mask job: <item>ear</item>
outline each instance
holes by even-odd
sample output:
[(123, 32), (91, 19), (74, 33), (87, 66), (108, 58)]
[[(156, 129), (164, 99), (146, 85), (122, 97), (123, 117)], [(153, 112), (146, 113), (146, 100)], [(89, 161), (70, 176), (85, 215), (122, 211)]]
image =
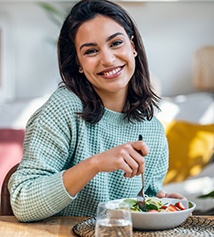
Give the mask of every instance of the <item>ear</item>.
[(135, 57), (138, 55), (137, 50), (136, 52), (134, 41), (133, 42), (134, 36), (132, 36), (131, 39), (131, 44), (134, 56)]

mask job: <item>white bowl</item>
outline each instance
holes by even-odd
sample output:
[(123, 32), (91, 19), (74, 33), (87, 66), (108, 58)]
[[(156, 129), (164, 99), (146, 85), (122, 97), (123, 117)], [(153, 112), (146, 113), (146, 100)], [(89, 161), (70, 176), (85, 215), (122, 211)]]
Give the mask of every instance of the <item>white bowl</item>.
[[(173, 228), (181, 224), (188, 218), (195, 208), (196, 204), (190, 201), (178, 199), (164, 198), (161, 199), (163, 203), (175, 204), (175, 203), (180, 201), (187, 209), (175, 212), (131, 212), (133, 227), (134, 229), (155, 230), (160, 230)], [(117, 201), (122, 201), (125, 199), (121, 199)], [(189, 209), (189, 202), (191, 206)]]

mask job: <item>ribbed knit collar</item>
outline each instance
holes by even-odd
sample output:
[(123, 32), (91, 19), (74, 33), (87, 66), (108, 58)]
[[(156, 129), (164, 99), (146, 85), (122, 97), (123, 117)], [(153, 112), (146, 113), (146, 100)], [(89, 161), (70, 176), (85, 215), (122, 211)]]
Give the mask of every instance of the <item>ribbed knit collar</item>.
[(102, 120), (101, 118), (101, 122), (103, 120), (116, 125), (128, 125), (130, 124), (127, 119), (124, 119), (125, 114), (123, 113), (113, 111), (106, 108), (105, 107), (105, 111)]

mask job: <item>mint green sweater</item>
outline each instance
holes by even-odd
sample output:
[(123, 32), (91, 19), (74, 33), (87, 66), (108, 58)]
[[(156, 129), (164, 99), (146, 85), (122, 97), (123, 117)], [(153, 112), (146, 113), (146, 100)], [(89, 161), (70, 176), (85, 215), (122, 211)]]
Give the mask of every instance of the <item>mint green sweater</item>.
[(82, 111), (82, 104), (79, 98), (65, 87), (62, 87), (57, 89), (45, 104), (35, 112), (29, 120), (26, 129), (26, 133), (23, 158), (17, 171), (11, 178), (9, 184), (9, 188), (11, 195), (11, 202), (14, 213), (19, 220), (25, 222), (39, 220), (53, 215), (76, 216), (94, 216), (96, 213), (97, 204), (102, 201), (124, 198), (135, 197), (141, 188), (141, 176), (136, 176), (132, 178), (125, 178), (122, 171), (118, 170), (114, 172), (102, 172), (98, 174), (74, 197), (70, 196), (63, 184), (62, 175), (65, 170), (71, 167), (93, 155), (124, 143), (137, 140), (141, 133), (145, 142), (150, 147), (150, 153), (146, 156), (145, 185), (145, 193), (153, 197), (162, 187), (162, 183), (168, 168), (168, 147), (164, 129), (158, 120), (154, 118), (150, 121), (146, 121), (131, 123), (123, 119), (123, 114), (106, 109), (103, 117), (100, 122), (94, 125), (89, 123), (82, 119), (74, 112)]

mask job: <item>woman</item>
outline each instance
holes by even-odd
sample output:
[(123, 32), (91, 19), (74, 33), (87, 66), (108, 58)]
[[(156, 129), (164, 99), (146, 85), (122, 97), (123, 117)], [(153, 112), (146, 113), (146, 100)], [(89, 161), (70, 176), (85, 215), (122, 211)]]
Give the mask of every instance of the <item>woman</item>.
[[(154, 108), (157, 107), (158, 98), (152, 90), (150, 82), (146, 56), (140, 35), (134, 23), (124, 9), (112, 2), (96, 0), (82, 0), (75, 5), (65, 20), (60, 33), (58, 43), (58, 50), (59, 68), (63, 83), (43, 106), (33, 114), (27, 124), (23, 158), (16, 173), (11, 177), (9, 185), (11, 196), (11, 202), (14, 213), (20, 221), (36, 221), (54, 215), (90, 216), (95, 215), (97, 204), (102, 201), (121, 198), (135, 197), (141, 188), (141, 174), (145, 169), (145, 191), (147, 195), (162, 197), (183, 197), (178, 194), (165, 194), (161, 191), (162, 183), (168, 167), (168, 149), (165, 134), (162, 126), (154, 116)], [(138, 134), (142, 134), (144, 141), (138, 141)]]

